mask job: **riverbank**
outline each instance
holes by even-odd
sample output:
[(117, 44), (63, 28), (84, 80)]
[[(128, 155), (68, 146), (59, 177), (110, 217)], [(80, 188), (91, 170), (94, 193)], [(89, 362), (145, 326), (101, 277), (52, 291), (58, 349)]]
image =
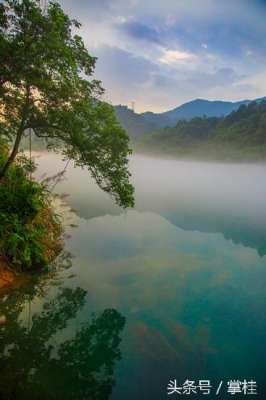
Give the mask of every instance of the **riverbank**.
[[(12, 282), (14, 278), (12, 271), (16, 273), (26, 272), (26, 273), (39, 271), (50, 264), (57, 256), (61, 251), (63, 244), (63, 230), (60, 216), (55, 211), (52, 204), (53, 198), (48, 187), (48, 183), (42, 182), (38, 182), (31, 177), (34, 170), (34, 165), (26, 157), (20, 157), (10, 168), (0, 183), (0, 256), (2, 260), (6, 260), (8, 264), (2, 262), (3, 269), (1, 283), (3, 285), (7, 282)], [(5, 163), (6, 153), (0, 151), (0, 166)], [(8, 265), (12, 267), (9, 272)]]
[(8, 264), (4, 259), (0, 257), (0, 290), (7, 287), (11, 286), (14, 283), (15, 279), (15, 274), (9, 270)]
[(18, 274), (13, 271), (10, 267), (8, 263), (5, 259), (5, 258), (0, 256), (0, 294), (1, 294), (7, 290), (14, 289), (21, 287), (21, 285), (25, 283), (28, 277), (24, 274)]

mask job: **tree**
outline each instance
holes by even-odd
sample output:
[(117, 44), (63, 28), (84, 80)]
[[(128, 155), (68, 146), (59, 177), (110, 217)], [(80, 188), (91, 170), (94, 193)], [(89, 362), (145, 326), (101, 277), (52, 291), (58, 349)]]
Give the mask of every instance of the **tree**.
[(134, 205), (133, 188), (129, 182), (130, 174), (128, 170), (129, 140), (125, 132), (119, 124), (111, 106), (100, 100), (103, 90), (101, 82), (92, 78), (96, 61), (88, 52), (80, 36), (74, 33), (81, 25), (75, 20), (71, 20), (64, 12), (58, 3), (51, 1), (44, 14), (38, 5), (33, 0), (5, 0), (0, 6), (0, 138), (4, 139), (14, 146), (0, 174), (0, 181), (4, 179), (10, 166), (14, 161), (18, 153), (21, 140), (30, 128), (34, 130), (35, 136), (44, 138), (48, 147), (59, 150), (67, 157), (73, 159), (76, 165), (87, 168), (101, 188), (115, 197), (118, 204), (125, 207)]
[[(117, 364), (123, 356), (120, 349), (121, 337), (126, 321), (125, 317), (114, 309), (106, 309), (96, 314), (83, 313), (84, 318), (81, 325), (73, 323), (75, 319), (86, 303), (86, 291), (78, 286), (74, 289), (60, 286), (54, 297), (42, 301), (46, 293), (38, 297), (39, 287), (43, 285), (40, 278), (37, 287), (32, 287), (32, 282), (7, 296), (0, 298), (0, 310), (6, 316), (7, 324), (1, 327), (0, 356), (0, 399), (21, 400), (29, 399), (34, 400), (77, 399), (106, 400), (110, 397), (115, 381), (114, 373)], [(41, 307), (31, 315), (30, 302), (38, 299), (42, 303)], [(67, 327), (71, 327), (72, 334), (65, 336), (61, 334)], [(27, 324), (21, 316), (28, 309)]]

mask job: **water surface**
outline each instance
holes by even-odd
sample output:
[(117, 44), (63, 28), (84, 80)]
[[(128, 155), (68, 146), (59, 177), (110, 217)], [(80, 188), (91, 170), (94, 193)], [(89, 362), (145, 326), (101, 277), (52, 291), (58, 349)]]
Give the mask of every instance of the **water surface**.
[[(225, 385), (219, 397), (210, 394), (209, 398), (231, 398), (226, 393), (226, 382), (231, 379), (253, 379), (257, 381), (259, 394), (256, 398), (266, 399), (266, 338), (266, 293), (265, 289), (266, 269), (266, 165), (226, 164), (167, 160), (134, 155), (130, 166), (136, 191), (136, 208), (126, 213), (113, 204), (112, 200), (98, 189), (84, 170), (68, 165), (65, 178), (54, 187), (54, 193), (69, 194), (63, 199), (67, 206), (65, 223), (78, 226), (67, 226), (66, 251), (71, 252), (70, 268), (59, 270), (57, 275), (40, 277), (26, 287), (3, 298), (0, 306), (8, 321), (5, 327), (1, 327), (1, 389), (7, 398), (78, 399), (102, 399), (121, 400), (178, 398), (167, 394), (166, 387), (170, 379), (176, 379), (180, 383), (189, 380), (210, 379), (215, 387), (222, 379)], [(66, 165), (58, 156), (46, 154), (37, 158), (39, 165), (37, 176), (56, 174)]]

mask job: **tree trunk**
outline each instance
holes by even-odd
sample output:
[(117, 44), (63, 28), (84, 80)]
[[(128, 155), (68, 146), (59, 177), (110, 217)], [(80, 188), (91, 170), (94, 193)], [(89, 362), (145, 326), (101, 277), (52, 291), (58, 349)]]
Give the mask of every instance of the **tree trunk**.
[(11, 153), (9, 156), (7, 161), (4, 166), (0, 172), (0, 182), (5, 176), (10, 166), (11, 166), (15, 159), (18, 152), (20, 143), (23, 135), (25, 126), (25, 122), (27, 115), (29, 105), (30, 87), (28, 84), (26, 87), (26, 94), (25, 103), (23, 107), (22, 113), (22, 117), (20, 125), (18, 129), (14, 145)]
[(11, 166), (15, 159), (18, 152), (20, 143), (23, 135), (24, 129), (22, 128), (20, 128), (17, 134), (15, 142), (11, 153), (7, 161), (4, 166), (0, 172), (0, 181), (4, 178), (10, 166)]

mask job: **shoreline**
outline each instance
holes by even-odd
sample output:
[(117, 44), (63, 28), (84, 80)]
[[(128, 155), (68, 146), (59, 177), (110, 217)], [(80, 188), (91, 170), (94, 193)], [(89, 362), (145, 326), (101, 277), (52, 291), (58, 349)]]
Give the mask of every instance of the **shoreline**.
[(0, 256), (0, 295), (5, 291), (7, 290), (14, 289), (18, 288), (25, 282), (26, 278), (25, 274), (21, 273), (15, 273), (10, 267), (8, 263), (5, 259), (4, 257)]

